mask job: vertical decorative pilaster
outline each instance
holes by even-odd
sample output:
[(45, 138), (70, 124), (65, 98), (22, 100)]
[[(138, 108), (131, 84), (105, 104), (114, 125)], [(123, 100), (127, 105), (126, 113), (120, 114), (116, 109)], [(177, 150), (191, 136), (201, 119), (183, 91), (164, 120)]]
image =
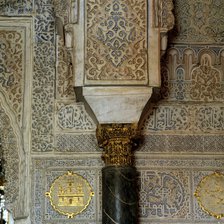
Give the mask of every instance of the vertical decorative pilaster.
[(120, 224), (136, 224), (138, 219), (138, 201), (137, 178), (137, 172), (134, 166), (134, 150), (137, 145), (138, 134), (137, 125), (133, 124), (102, 124), (98, 126), (97, 133), (97, 137), (99, 146), (103, 148), (103, 153), (102, 158), (104, 161), (106, 166), (102, 170), (102, 187), (103, 185), (102, 194), (102, 211), (103, 215), (102, 219), (102, 223), (111, 224), (117, 223)]

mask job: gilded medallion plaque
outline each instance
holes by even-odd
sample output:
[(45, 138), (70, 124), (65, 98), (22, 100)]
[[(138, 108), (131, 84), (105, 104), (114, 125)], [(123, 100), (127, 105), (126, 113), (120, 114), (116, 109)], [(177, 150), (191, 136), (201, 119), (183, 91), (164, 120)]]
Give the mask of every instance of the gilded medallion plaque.
[(212, 174), (204, 177), (199, 184), (194, 194), (196, 197), (198, 201), (200, 206), (204, 211), (210, 215), (216, 217), (214, 218), (221, 219), (224, 215), (224, 174), (217, 172), (216, 172)]
[(46, 196), (50, 199), (51, 204), (54, 209), (55, 210), (61, 214), (66, 215), (69, 217), (67, 218), (72, 218), (77, 215), (84, 211), (88, 206), (90, 203), (91, 199), (94, 194), (90, 185), (86, 179), (78, 174), (68, 171), (68, 172), (54, 180), (54, 181), (51, 186), (49, 192), (46, 192)]

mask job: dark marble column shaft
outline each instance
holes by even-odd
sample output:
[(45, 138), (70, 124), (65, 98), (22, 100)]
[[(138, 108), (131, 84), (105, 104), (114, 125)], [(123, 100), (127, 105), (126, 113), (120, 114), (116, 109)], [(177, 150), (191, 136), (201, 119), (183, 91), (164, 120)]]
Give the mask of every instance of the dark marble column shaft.
[(105, 162), (105, 166), (102, 170), (102, 224), (138, 224), (138, 201), (137, 172), (134, 166), (134, 149), (136, 145), (137, 129), (137, 125), (131, 124), (100, 124), (97, 130), (97, 135), (99, 146), (103, 149), (103, 153), (102, 158)]
[(138, 221), (138, 203), (137, 178), (137, 173), (135, 167), (118, 167), (110, 166), (102, 169), (102, 193), (103, 197), (102, 200), (103, 206), (102, 204), (103, 209), (102, 214), (102, 223), (105, 224), (116, 224), (114, 223), (123, 224), (136, 224)]

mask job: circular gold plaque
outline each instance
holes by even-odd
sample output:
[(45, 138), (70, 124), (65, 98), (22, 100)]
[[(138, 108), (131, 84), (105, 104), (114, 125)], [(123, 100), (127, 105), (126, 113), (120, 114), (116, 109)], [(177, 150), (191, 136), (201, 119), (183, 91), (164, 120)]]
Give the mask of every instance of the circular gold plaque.
[(207, 213), (212, 216), (213, 216), (218, 219), (224, 217), (224, 175), (218, 172), (216, 172), (212, 174), (204, 177), (199, 184), (194, 194), (198, 200), (200, 207)]
[(69, 217), (67, 218), (72, 218), (86, 209), (90, 202), (92, 197), (94, 194), (90, 185), (87, 180), (78, 174), (68, 171), (67, 173), (63, 175), (58, 177), (52, 184), (49, 192), (46, 192), (46, 196), (49, 197), (51, 204), (54, 209), (55, 210), (61, 214), (66, 215)]

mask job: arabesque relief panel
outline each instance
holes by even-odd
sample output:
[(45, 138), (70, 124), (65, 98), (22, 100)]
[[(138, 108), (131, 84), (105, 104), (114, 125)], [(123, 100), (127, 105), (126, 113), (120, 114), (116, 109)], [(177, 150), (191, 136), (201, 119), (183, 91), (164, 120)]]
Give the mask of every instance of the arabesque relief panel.
[(91, 0), (87, 0), (86, 3), (87, 10), (86, 23), (86, 53), (85, 66), (87, 74), (87, 80), (130, 80), (147, 81), (147, 6), (147, 1), (143, 0), (137, 1), (122, 1), (114, 0), (100, 1), (96, 2)]
[(172, 43), (199, 43), (210, 44), (217, 43), (222, 44), (224, 41), (223, 33), (224, 27), (224, 15), (223, 0), (211, 0), (207, 1), (201, 0), (174, 0), (175, 7), (174, 12), (176, 20), (175, 30), (170, 33), (170, 39)]
[(25, 38), (24, 34), (25, 30), (23, 27), (18, 27), (15, 31), (15, 28), (11, 28), (0, 25), (0, 86), (5, 92), (12, 105), (14, 110), (17, 115), (18, 122), (21, 118), (22, 109), (23, 95), (24, 66), (24, 62), (25, 58), (24, 59)]
[(216, 101), (218, 102), (223, 101), (224, 97), (224, 80), (223, 76), (224, 60), (224, 50), (222, 46), (216, 45), (209, 46), (197, 45), (187, 46), (189, 45), (176, 45), (172, 46), (168, 49), (166, 57), (163, 58), (163, 63), (161, 75), (162, 75), (162, 86), (159, 93), (160, 100), (171, 101), (189, 101), (212, 102)]

